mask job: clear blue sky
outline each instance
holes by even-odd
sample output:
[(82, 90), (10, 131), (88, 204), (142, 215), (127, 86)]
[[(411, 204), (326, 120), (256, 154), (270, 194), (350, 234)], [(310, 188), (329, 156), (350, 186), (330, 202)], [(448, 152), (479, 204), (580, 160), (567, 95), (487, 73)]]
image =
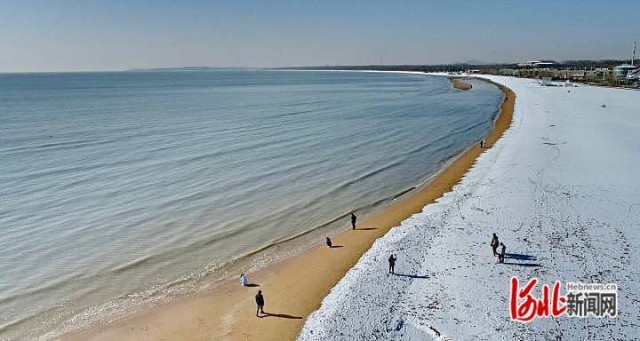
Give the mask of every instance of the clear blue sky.
[(349, 0), (269, 1), (265, 0), (193, 1), (94, 0), (74, 1), (43, 0), (39, 1), (22, 0), (8, 1), (0, 0), (0, 72), (35, 71), (112, 70), (147, 67), (186, 66), (276, 66), (386, 64), (435, 64), (477, 60), (491, 62), (510, 62), (531, 59), (585, 59), (630, 58), (633, 40), (640, 39), (640, 1), (548, 0), (507, 1), (489, 0), (407, 1)]

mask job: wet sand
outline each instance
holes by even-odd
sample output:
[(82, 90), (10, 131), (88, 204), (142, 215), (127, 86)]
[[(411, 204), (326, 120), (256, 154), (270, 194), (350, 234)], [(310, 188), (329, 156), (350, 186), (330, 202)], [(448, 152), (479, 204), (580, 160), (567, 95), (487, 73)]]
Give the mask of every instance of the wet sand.
[(472, 85), (466, 82), (456, 79), (451, 79), (452, 84), (454, 88), (461, 90), (470, 90), (472, 89)]
[[(295, 339), (308, 315), (319, 307), (322, 300), (330, 290), (372, 245), (375, 240), (413, 214), (421, 211), (424, 206), (434, 201), (448, 191), (461, 180), (483, 150), (476, 143), (450, 163), (425, 186), (414, 191), (387, 208), (358, 223), (357, 230), (350, 230), (333, 237), (333, 248), (317, 247), (248, 275), (249, 281), (257, 286), (241, 287), (238, 279), (231, 279), (211, 291), (182, 298), (138, 313), (105, 326), (96, 326), (63, 336), (63, 340), (263, 340), (290, 340)], [(515, 98), (515, 93), (500, 85), (506, 96), (493, 130), (486, 140), (489, 149), (511, 124)], [(265, 311), (268, 315), (261, 318), (256, 317), (254, 296), (258, 289), (262, 290), (265, 298)], [(345, 225), (349, 224), (347, 217)]]

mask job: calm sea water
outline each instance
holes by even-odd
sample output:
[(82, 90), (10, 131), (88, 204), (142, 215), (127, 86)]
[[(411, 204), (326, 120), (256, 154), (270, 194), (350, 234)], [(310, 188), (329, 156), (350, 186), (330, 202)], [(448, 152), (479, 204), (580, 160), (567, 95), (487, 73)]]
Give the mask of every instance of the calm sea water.
[(172, 295), (208, 287), (213, 279), (251, 269), (322, 239), (318, 236), (348, 227), (348, 220), (339, 218), (352, 210), (362, 217), (426, 179), (450, 159), (489, 132), (503, 94), (492, 84), (473, 81), (473, 91), (454, 91), (446, 79), (420, 75), (349, 72), (205, 71), (201, 72), (133, 72), (0, 75), (0, 340), (49, 336), (99, 318), (112, 318), (140, 304), (160, 301)]

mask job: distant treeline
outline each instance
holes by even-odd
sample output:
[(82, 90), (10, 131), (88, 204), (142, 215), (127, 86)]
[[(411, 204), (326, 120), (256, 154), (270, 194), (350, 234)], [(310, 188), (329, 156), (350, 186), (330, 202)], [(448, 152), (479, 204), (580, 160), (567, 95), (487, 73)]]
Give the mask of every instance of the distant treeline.
[[(488, 70), (511, 69), (519, 68), (516, 63), (494, 64), (482, 64), (480, 65), (461, 63), (458, 64), (422, 65), (360, 65), (350, 66), (346, 65), (334, 66), (319, 66), (297, 67), (281, 68), (284, 69), (324, 70), (368, 70), (391, 71), (405, 71), (428, 72), (457, 72), (471, 70)], [(629, 63), (629, 60), (569, 60), (555, 63), (552, 67), (558, 69), (581, 69), (604, 68), (610, 68), (617, 65)]]

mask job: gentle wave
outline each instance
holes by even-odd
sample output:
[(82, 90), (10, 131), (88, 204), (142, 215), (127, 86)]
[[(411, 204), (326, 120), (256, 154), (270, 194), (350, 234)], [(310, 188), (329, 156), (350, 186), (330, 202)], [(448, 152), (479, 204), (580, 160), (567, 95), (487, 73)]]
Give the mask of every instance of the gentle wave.
[(0, 339), (48, 338), (97, 321), (109, 321), (129, 313), (134, 309), (214, 286), (219, 280), (242, 271), (251, 271), (322, 242), (323, 236), (348, 228), (348, 214), (353, 211), (363, 218), (416, 188), (450, 159), (489, 132), (503, 94), (493, 85), (480, 83), (465, 93), (452, 91), (447, 79), (401, 74), (255, 71), (221, 71), (184, 73), (112, 73), (1, 75), (0, 80), (0, 116), (3, 120), (0, 131), (0, 224), (3, 230), (0, 239)]

